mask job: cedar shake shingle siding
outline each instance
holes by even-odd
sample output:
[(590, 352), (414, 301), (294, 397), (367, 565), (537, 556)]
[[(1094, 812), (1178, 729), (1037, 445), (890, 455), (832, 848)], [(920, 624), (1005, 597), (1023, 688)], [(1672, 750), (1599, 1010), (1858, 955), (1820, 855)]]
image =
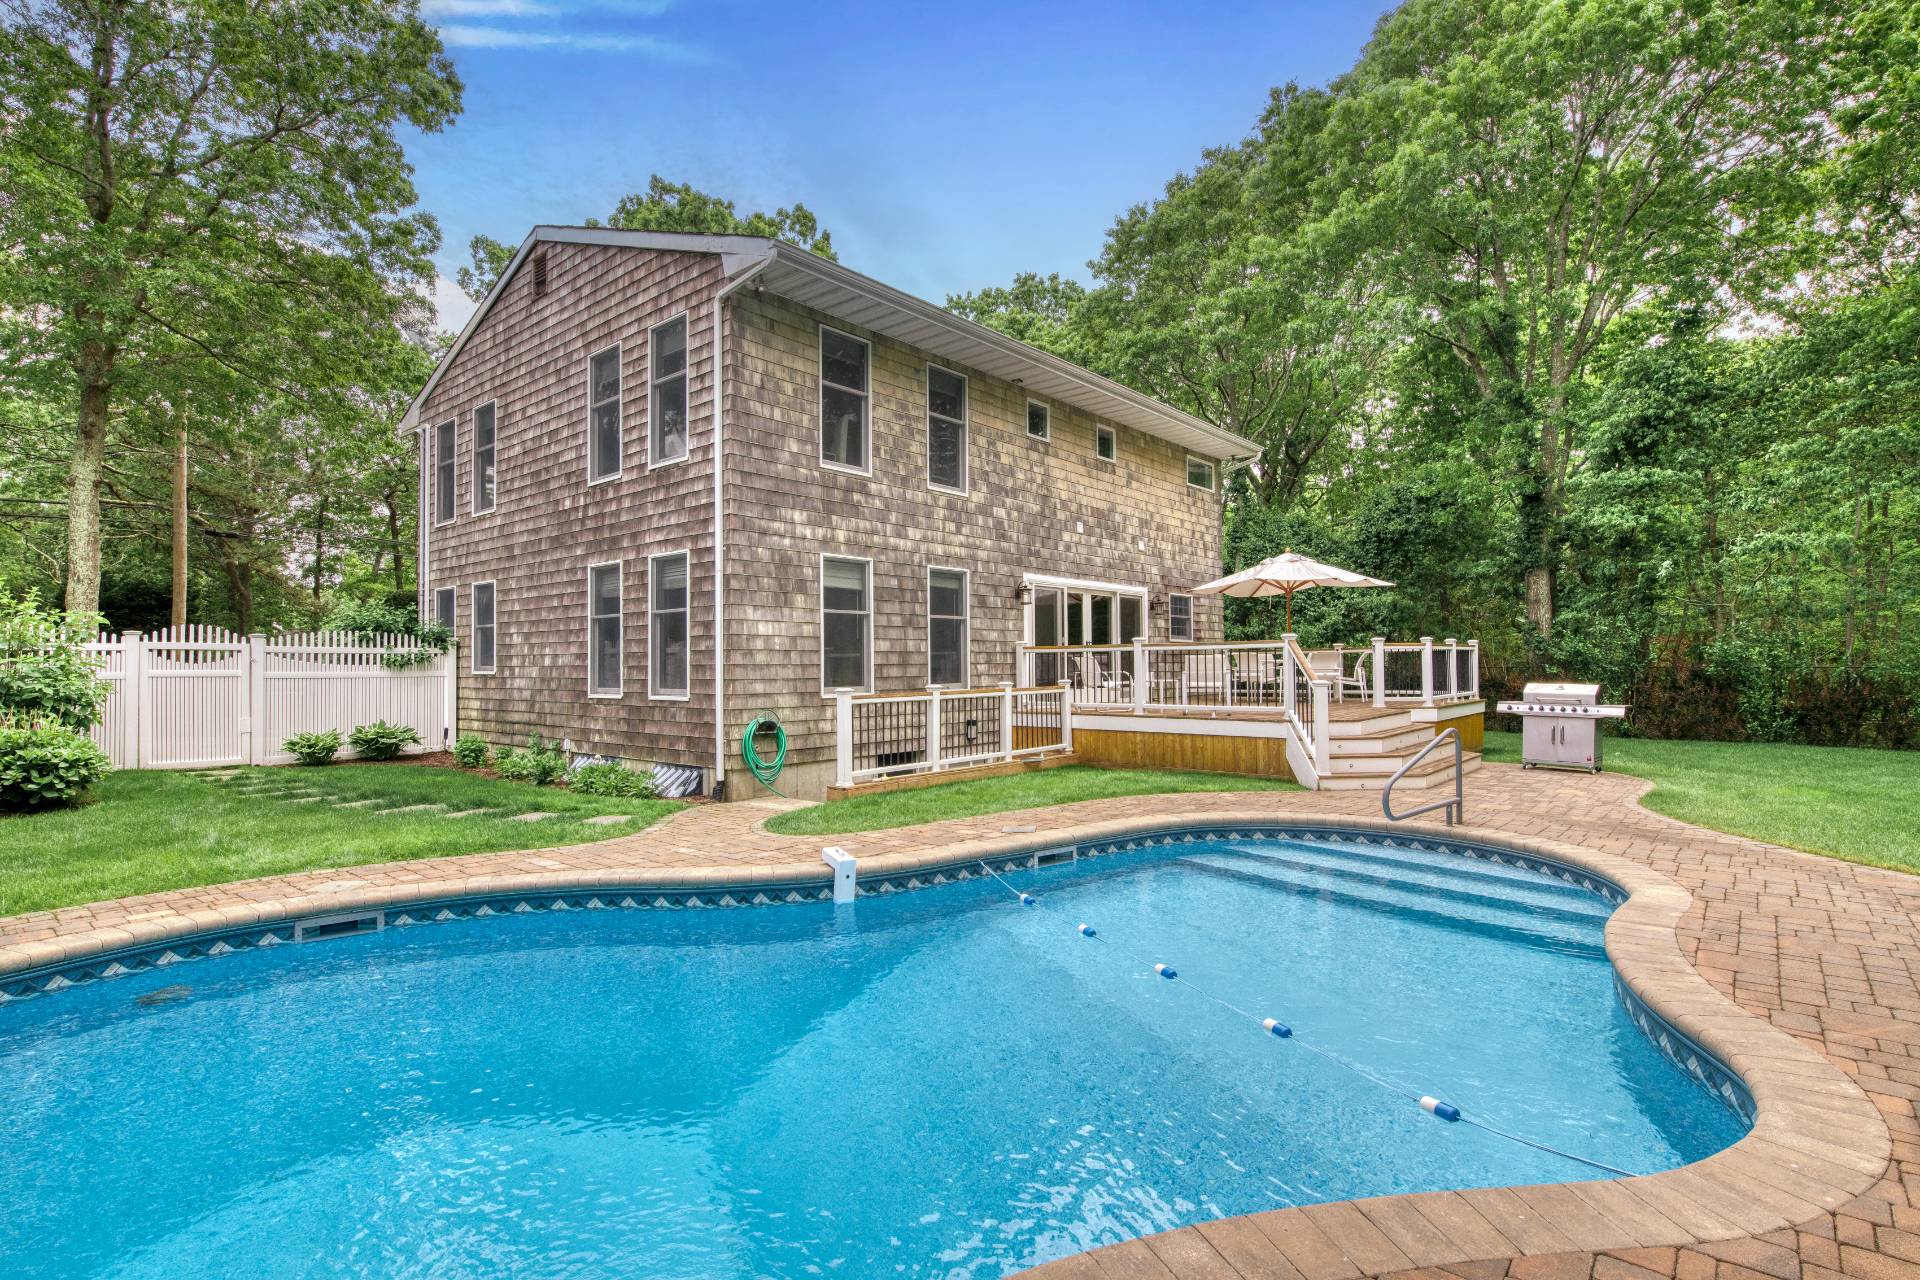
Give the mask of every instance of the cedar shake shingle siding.
[[(714, 765), (713, 306), (730, 268), (720, 253), (547, 240), (534, 249), (546, 257), (547, 290), (536, 299), (533, 270), (515, 273), (463, 338), (419, 405), (426, 550), (422, 600), (438, 587), (458, 587), (459, 728), (516, 746), (534, 732), (584, 752), (710, 768)], [(1187, 484), (1187, 449), (1049, 397), (1051, 439), (1028, 436), (1026, 389), (747, 284), (725, 299), (725, 564), (727, 780), (734, 797), (760, 790), (739, 763), (740, 731), (757, 711), (777, 712), (790, 734), (788, 794), (818, 795), (831, 778), (834, 703), (821, 692), (821, 555), (872, 560), (874, 689), (922, 690), (928, 681), (928, 568), (969, 572), (969, 682), (983, 686), (1014, 679), (1025, 618), (1019, 591), (1025, 574), (1140, 587), (1149, 595), (1148, 636), (1168, 638), (1167, 596), (1217, 576), (1220, 564), (1219, 495)], [(819, 326), (823, 323), (871, 342), (869, 476), (821, 464)], [(690, 698), (670, 702), (648, 698), (648, 556), (683, 550), (690, 552)], [(648, 469), (648, 329), (685, 312), (689, 371), (687, 459)], [(623, 565), (624, 693), (616, 699), (587, 694), (587, 566), (616, 559)], [(927, 363), (967, 376), (967, 493), (937, 491), (928, 484)], [(588, 358), (615, 341), (622, 344), (623, 469), (618, 479), (588, 484)], [(471, 515), (473, 409), (497, 402), (496, 509)], [(431, 524), (435, 424), (457, 421), (455, 519)], [(495, 673), (471, 674), (472, 583), (493, 580), (497, 594)], [(1195, 639), (1220, 635), (1220, 601), (1194, 599)], [(1116, 427), (1118, 459), (1096, 456), (1095, 424)]]

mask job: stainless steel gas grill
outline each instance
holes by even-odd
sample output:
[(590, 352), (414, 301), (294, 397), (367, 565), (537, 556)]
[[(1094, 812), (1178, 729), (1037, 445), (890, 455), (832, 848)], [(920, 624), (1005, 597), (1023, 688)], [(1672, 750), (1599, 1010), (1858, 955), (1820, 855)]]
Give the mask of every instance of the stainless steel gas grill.
[(1523, 718), (1522, 762), (1524, 767), (1540, 766), (1578, 768), (1597, 773), (1601, 767), (1600, 720), (1625, 717), (1628, 709), (1625, 705), (1599, 703), (1598, 684), (1535, 682), (1524, 686), (1522, 700), (1500, 702), (1496, 710)]

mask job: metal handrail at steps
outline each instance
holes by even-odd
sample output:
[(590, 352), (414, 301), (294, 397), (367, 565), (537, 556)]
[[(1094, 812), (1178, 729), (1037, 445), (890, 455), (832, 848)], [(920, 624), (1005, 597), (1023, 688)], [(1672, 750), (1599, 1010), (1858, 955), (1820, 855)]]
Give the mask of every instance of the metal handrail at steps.
[[(1464, 796), (1463, 777), (1463, 750), (1458, 731), (1450, 727), (1438, 734), (1409, 759), (1392, 775), (1382, 793), (1382, 812), (1389, 821), (1406, 820), (1437, 809), (1446, 809), (1446, 825), (1455, 825), (1462, 820)], [(1452, 798), (1432, 802), (1401, 814), (1395, 814), (1390, 803), (1394, 786), (1431, 752), (1450, 740), (1453, 747), (1454, 763), (1454, 794)]]

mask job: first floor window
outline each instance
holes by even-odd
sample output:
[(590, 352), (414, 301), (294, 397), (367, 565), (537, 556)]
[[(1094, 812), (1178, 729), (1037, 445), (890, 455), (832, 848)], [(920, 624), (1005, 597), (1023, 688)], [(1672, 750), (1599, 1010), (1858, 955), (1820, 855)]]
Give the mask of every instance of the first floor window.
[(1100, 425), (1096, 427), (1096, 454), (1101, 460), (1114, 461), (1117, 457), (1117, 435), (1113, 427)]
[(589, 667), (589, 693), (598, 696), (618, 696), (623, 689), (622, 642), (622, 568), (618, 562), (590, 566), (588, 573), (589, 618), (588, 623)]
[(964, 570), (930, 569), (928, 584), (929, 684), (962, 688), (968, 681), (968, 575)]
[(823, 643), (822, 684), (826, 690), (865, 689), (869, 684), (869, 642), (871, 618), (871, 567), (868, 561), (834, 557), (823, 558), (821, 598)]
[(491, 402), (475, 410), (472, 448), (473, 510), (476, 515), (492, 511), (495, 505), (496, 405)]
[(824, 327), (820, 328), (821, 459), (828, 464), (864, 472), (868, 467), (868, 430), (870, 407), (870, 347), (865, 341)]
[(451, 631), (455, 624), (456, 588), (448, 587), (436, 589), (434, 593), (434, 619), (437, 624)]
[(650, 466), (680, 460), (688, 454), (687, 319), (683, 316), (651, 329), (649, 348), (651, 392), (650, 415)]
[(1187, 595), (1176, 594), (1169, 596), (1169, 635), (1172, 640), (1193, 640), (1192, 597)]
[(963, 491), (967, 488), (967, 381), (964, 376), (930, 364), (927, 368), (929, 483), (935, 487)]
[(472, 638), (472, 671), (477, 674), (492, 674), (496, 664), (495, 588), (493, 582), (475, 583), (472, 588), (473, 633)]
[(449, 420), (438, 425), (435, 435), (434, 454), (435, 495), (434, 508), (434, 519), (437, 524), (453, 520), (455, 513), (456, 422)]
[(1189, 486), (1204, 489), (1210, 492), (1215, 489), (1215, 468), (1211, 461), (1201, 458), (1189, 456), (1187, 460), (1187, 475)]
[(619, 476), (622, 459), (621, 432), (621, 351), (617, 344), (591, 357), (589, 373), (588, 476), (590, 482)]
[(686, 552), (651, 557), (650, 582), (651, 601), (649, 628), (652, 667), (651, 695), (662, 697), (686, 697), (689, 690), (689, 561)]

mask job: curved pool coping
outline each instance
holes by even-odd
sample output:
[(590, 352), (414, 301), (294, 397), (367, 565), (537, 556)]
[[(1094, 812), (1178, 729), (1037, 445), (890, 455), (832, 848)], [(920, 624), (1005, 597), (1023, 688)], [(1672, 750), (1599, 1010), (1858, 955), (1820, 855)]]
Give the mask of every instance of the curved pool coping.
[[(1177, 1257), (1183, 1231), (1229, 1232), (1251, 1225), (1268, 1252), (1277, 1238), (1311, 1254), (1331, 1248), (1340, 1256), (1328, 1273), (1354, 1275), (1529, 1255), (1695, 1245), (1788, 1229), (1857, 1198), (1880, 1181), (1892, 1152), (1890, 1132), (1877, 1107), (1849, 1077), (1819, 1054), (1721, 995), (1687, 962), (1675, 928), (1693, 900), (1684, 887), (1648, 867), (1598, 850), (1486, 830), (1252, 810), (1154, 814), (960, 843), (935, 851), (862, 858), (858, 874), (864, 893), (910, 890), (974, 877), (978, 861), (1017, 867), (1067, 852), (1084, 857), (1198, 838), (1198, 833), (1348, 833), (1478, 856), (1503, 854), (1601, 893), (1618, 903), (1605, 928), (1605, 943), (1622, 999), (1641, 1027), (1674, 1059), (1751, 1120), (1748, 1134), (1719, 1153), (1678, 1169), (1610, 1181), (1415, 1193), (1268, 1211), (1207, 1222), (1149, 1238)], [(699, 868), (641, 873), (567, 870), (506, 876), (459, 876), (295, 894), (0, 947), (0, 1003), (199, 957), (291, 942), (295, 925), (323, 917), (382, 910), (395, 925), (477, 915), (601, 907), (741, 906), (818, 900), (831, 892), (825, 866), (790, 863), (749, 868)], [(1033, 1276), (1089, 1275), (1098, 1255), (1141, 1245), (1136, 1239), (1035, 1268)], [(1382, 1245), (1376, 1266), (1367, 1257), (1370, 1234)]]

